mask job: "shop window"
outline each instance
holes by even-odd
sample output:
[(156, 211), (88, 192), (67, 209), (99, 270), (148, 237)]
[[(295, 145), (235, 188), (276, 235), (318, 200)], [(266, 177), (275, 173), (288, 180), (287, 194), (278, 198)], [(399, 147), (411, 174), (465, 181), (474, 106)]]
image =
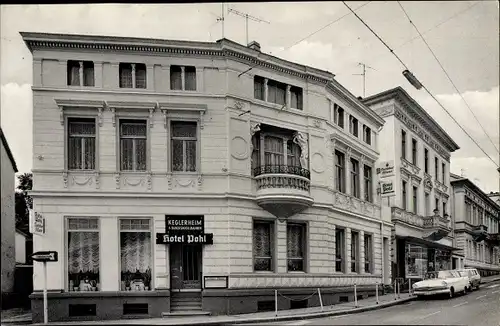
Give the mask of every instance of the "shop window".
[(351, 235), (351, 272), (355, 273), (359, 273), (359, 267), (358, 263), (359, 255), (359, 233), (352, 230)]
[(69, 60), (67, 63), (67, 86), (95, 86), (94, 69), (94, 63), (91, 61), (79, 61)]
[(119, 63), (119, 84), (120, 88), (137, 88), (146, 89), (146, 65), (139, 63)]
[(341, 152), (337, 150), (335, 150), (335, 186), (336, 190), (340, 192), (345, 193), (345, 161), (345, 155)]
[(126, 120), (122, 119), (120, 122), (120, 153), (121, 171), (146, 171), (147, 151), (147, 125), (146, 120)]
[(365, 263), (364, 267), (365, 273), (371, 273), (373, 272), (372, 267), (373, 254), (372, 245), (373, 245), (372, 240), (372, 235), (365, 234), (364, 237), (364, 243)]
[(373, 202), (373, 196), (372, 191), (373, 193), (372, 184), (373, 184), (372, 177), (373, 179), (372, 173), (372, 169), (370, 166), (364, 165), (364, 193), (365, 197), (364, 200), (368, 202)]
[(68, 240), (68, 287), (69, 291), (96, 291), (100, 290), (99, 266), (100, 262), (100, 254), (99, 227), (98, 218), (68, 218), (67, 222)]
[(253, 226), (253, 255), (254, 263), (253, 263), (255, 271), (273, 271), (273, 244), (274, 232), (273, 223), (268, 221), (254, 221)]
[(121, 291), (145, 291), (152, 290), (152, 265), (153, 267), (152, 253), (151, 219), (130, 219), (120, 219), (120, 240), (121, 274)]
[(294, 271), (300, 271), (305, 272), (305, 259), (306, 237), (306, 226), (303, 224), (289, 223), (287, 226), (287, 268), (289, 272)]
[(95, 170), (96, 152), (96, 122), (94, 118), (68, 118), (68, 147), (67, 162), (69, 170)]
[(345, 231), (342, 229), (336, 229), (335, 234), (336, 237), (335, 242), (336, 240), (335, 249), (335, 272), (345, 272), (344, 266), (345, 258)]
[(188, 121), (172, 121), (171, 126), (172, 135), (171, 138), (172, 171), (177, 172), (193, 172), (197, 171), (197, 123)]
[(405, 252), (405, 271), (407, 277), (412, 277), (423, 278), (427, 272), (428, 262), (428, 249), (417, 245), (407, 244)]
[(351, 157), (350, 161), (351, 165), (350, 173), (351, 177), (351, 193), (354, 197), (359, 198), (360, 198), (360, 194), (359, 169), (359, 162)]

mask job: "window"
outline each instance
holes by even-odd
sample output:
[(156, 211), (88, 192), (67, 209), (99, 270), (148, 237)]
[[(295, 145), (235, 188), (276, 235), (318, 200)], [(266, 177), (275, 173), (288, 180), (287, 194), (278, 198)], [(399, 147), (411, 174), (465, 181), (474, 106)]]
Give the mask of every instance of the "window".
[(91, 61), (77, 61), (69, 60), (67, 63), (67, 86), (95, 86), (94, 69), (94, 63)]
[(98, 218), (68, 218), (67, 222), (68, 238), (68, 285), (69, 291), (95, 291), (100, 290), (99, 277), (100, 253), (99, 242), (99, 229)]
[(442, 182), (445, 183), (446, 169), (446, 164), (444, 163), (443, 162), (441, 166)]
[(96, 123), (94, 118), (68, 118), (68, 169), (73, 170), (95, 170), (96, 152)]
[(412, 187), (413, 193), (413, 213), (416, 214), (418, 213), (418, 188), (414, 186)]
[(435, 179), (438, 180), (438, 178), (439, 172), (438, 174), (439, 166), (439, 161), (437, 157), (436, 156), (434, 160), (435, 166)]
[(429, 152), (427, 148), (424, 148), (424, 172), (428, 174), (429, 172), (428, 166), (429, 156)]
[(430, 193), (425, 193), (425, 215), (428, 216), (432, 215), (431, 212)]
[(144, 291), (153, 290), (152, 281), (152, 268), (153, 264), (152, 253), (152, 234), (151, 219), (130, 219), (120, 219), (120, 240), (121, 274), (121, 291)]
[(139, 63), (120, 63), (119, 68), (120, 88), (139, 88), (146, 89), (146, 65)]
[(350, 115), (349, 118), (349, 132), (356, 137), (358, 137), (358, 121), (354, 116)]
[(372, 235), (366, 234), (364, 236), (364, 240), (365, 264), (364, 269), (365, 273), (372, 273), (372, 261), (373, 257), (372, 242)]
[(286, 84), (282, 83), (272, 80), (268, 80), (267, 86), (268, 88), (268, 96), (267, 101), (273, 103), (281, 105), (285, 105), (286, 103), (286, 96), (287, 88)]
[(360, 272), (359, 271), (358, 265), (359, 249), (359, 233), (352, 230), (351, 235), (351, 272), (356, 273)]
[(345, 192), (345, 171), (344, 173), (345, 165), (345, 158), (344, 154), (336, 150), (335, 151), (335, 180), (336, 190), (340, 192)]
[(402, 181), (402, 209), (406, 210), (407, 208), (407, 183), (406, 181)]
[(283, 139), (278, 137), (266, 136), (264, 142), (264, 155), (265, 165), (275, 165), (273, 166), (285, 165), (284, 158), (284, 150)]
[(185, 69), (185, 90), (190, 91), (196, 91), (196, 68), (193, 66), (186, 66)]
[(401, 157), (404, 159), (406, 159), (406, 133), (403, 129), (401, 132)]
[(287, 223), (287, 261), (288, 271), (301, 271), (305, 272), (305, 248), (306, 228), (304, 224)]
[(371, 145), (371, 128), (365, 125), (363, 125), (363, 139), (367, 144)]
[(258, 76), (254, 76), (254, 98), (257, 99), (265, 101), (265, 79), (262, 77)]
[(351, 172), (350, 170), (351, 176), (351, 194), (357, 198), (360, 198), (359, 176), (359, 162), (351, 157), (350, 161), (351, 165)]
[(344, 128), (344, 109), (338, 105), (336, 104), (334, 104), (334, 123), (338, 125), (339, 127)]
[(291, 100), (290, 107), (293, 108), (300, 110), (304, 109), (303, 108), (303, 92), (301, 88), (293, 86), (291, 86), (290, 90)]
[(416, 166), (418, 165), (417, 156), (417, 140), (416, 140), (412, 138), (412, 164)]
[(171, 123), (171, 130), (172, 134), (171, 139), (172, 167), (172, 171), (177, 172), (195, 172), (197, 169), (197, 122), (177, 121)]
[(271, 222), (261, 221), (254, 221), (253, 226), (253, 265), (255, 271), (273, 271), (273, 237), (274, 239), (273, 225)]
[(338, 272), (344, 272), (345, 249), (345, 232), (343, 229), (339, 229), (337, 228), (335, 232), (336, 240), (335, 238), (336, 243), (335, 247), (336, 251), (335, 262), (335, 271)]
[(435, 198), (435, 210), (438, 210), (439, 212), (439, 198)]
[(373, 197), (372, 190), (373, 192), (372, 185), (372, 169), (370, 166), (364, 165), (364, 200), (368, 202), (372, 202), (373, 201)]
[(170, 86), (171, 90), (177, 90), (196, 91), (196, 67), (192, 66), (180, 66), (172, 65), (170, 68)]
[(120, 120), (120, 155), (121, 171), (146, 171), (147, 143), (147, 125), (145, 120), (124, 120)]
[[(262, 165), (278, 167), (279, 165), (285, 169), (288, 167), (301, 167), (300, 159), (301, 151), (300, 146), (293, 141), (292, 136), (287, 137), (285, 136), (280, 136), (273, 134), (257, 133), (252, 140), (254, 152), (252, 154), (252, 164), (254, 169)], [(263, 153), (263, 157), (261, 157), (261, 141), (263, 141), (264, 148)]]
[(443, 213), (443, 217), (447, 212), (447, 203), (445, 202), (442, 203)]

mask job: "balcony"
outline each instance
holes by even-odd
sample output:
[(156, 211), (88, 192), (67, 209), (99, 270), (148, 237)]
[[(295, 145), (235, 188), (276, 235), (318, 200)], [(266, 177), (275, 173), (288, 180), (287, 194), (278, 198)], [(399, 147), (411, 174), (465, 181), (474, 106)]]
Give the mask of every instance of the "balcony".
[(444, 214), (444, 216), (440, 216), (438, 210), (434, 210), (434, 216), (426, 216), (422, 218), (423, 223), (424, 233), (425, 233), (424, 238), (434, 241), (438, 241), (444, 238), (450, 233), (451, 229), (449, 223), (448, 214)]
[(488, 231), (487, 233), (488, 228), (486, 225), (482, 224), (475, 226), (472, 231), (473, 237), (475, 242), (480, 242), (487, 239), (488, 235)]
[(500, 233), (490, 234), (492, 233), (490, 233), (487, 238), (486, 241), (490, 244), (494, 246), (500, 246)]
[(258, 205), (275, 216), (279, 219), (285, 219), (308, 208), (313, 204), (313, 200), (310, 196), (310, 171), (301, 167), (281, 165), (264, 165), (254, 169), (254, 175), (257, 187), (256, 197)]

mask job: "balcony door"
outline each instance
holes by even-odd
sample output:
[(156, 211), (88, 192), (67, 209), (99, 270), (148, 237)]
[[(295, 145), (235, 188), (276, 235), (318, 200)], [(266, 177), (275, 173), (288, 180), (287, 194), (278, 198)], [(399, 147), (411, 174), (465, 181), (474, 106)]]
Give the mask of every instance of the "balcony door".
[(293, 142), (293, 136), (289, 135), (278, 135), (270, 133), (259, 133), (254, 136), (253, 142), (254, 146), (253, 159), (252, 158), (253, 170), (257, 167), (264, 166), (274, 169), (284, 170), (288, 167), (301, 167), (300, 160), (301, 151), (299, 145)]

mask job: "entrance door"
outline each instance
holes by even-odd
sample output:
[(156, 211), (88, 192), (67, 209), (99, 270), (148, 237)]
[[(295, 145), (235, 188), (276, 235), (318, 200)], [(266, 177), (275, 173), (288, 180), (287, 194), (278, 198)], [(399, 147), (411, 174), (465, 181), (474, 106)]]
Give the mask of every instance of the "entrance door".
[(201, 289), (201, 279), (202, 273), (201, 269), (202, 265), (202, 246), (199, 244), (170, 244), (170, 263), (171, 285), (171, 290), (175, 291), (179, 291), (193, 289)]

